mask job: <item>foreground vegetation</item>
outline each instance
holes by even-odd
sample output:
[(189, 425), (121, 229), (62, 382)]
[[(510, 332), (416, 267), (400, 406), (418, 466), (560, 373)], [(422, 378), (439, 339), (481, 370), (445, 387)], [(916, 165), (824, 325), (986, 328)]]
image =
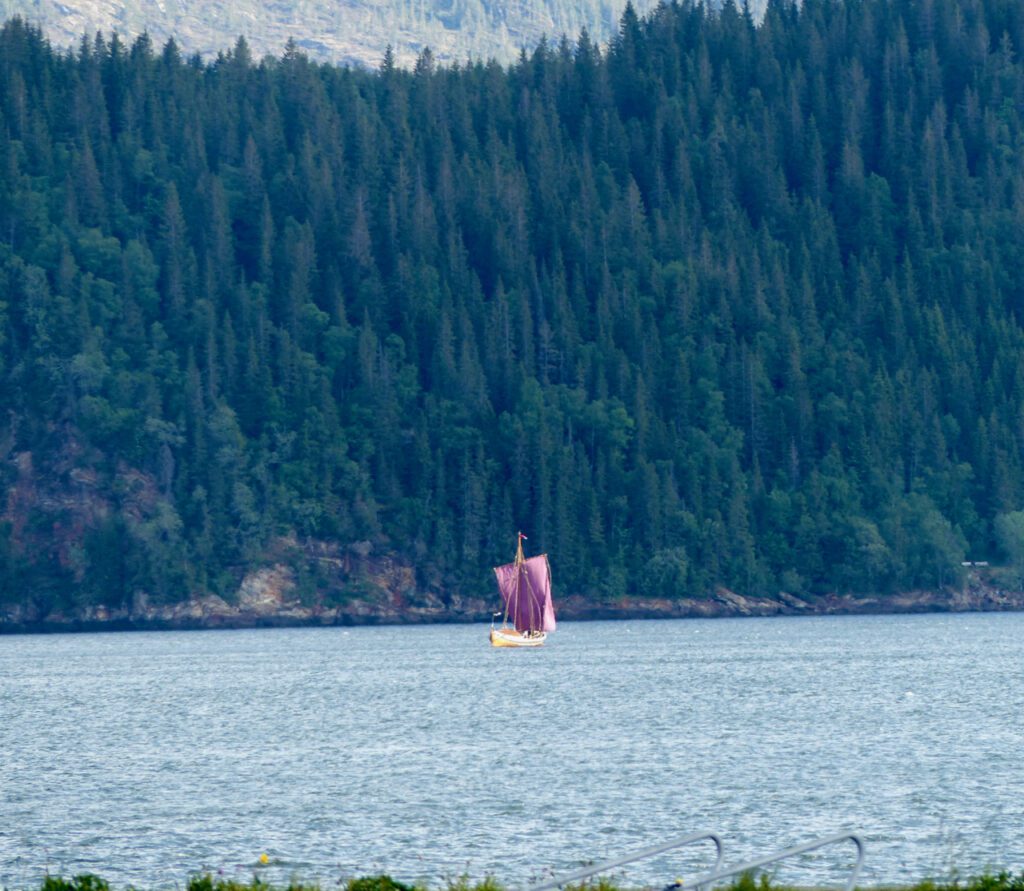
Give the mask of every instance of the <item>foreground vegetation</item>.
[(148, 40), (86, 39), (74, 53), (55, 51), (31, 25), (13, 20), (0, 33), (0, 600), (51, 610), (173, 601), (208, 591), (232, 598), (246, 569), (279, 561), (296, 567), (303, 596), (345, 597), (339, 576), (384, 557), (416, 569), (406, 595), (490, 590), (490, 566), (511, 556), (516, 528), (527, 532), (531, 551), (551, 551), (561, 593), (709, 597), (719, 584), (750, 594), (896, 591), (956, 583), (964, 558), (1024, 560), (1024, 7), (1018, 0), (776, 0), (758, 25), (738, 7), (681, 0), (640, 19), (629, 7), (611, 44), (545, 43), (510, 67), (484, 62), (441, 68), (426, 51), (410, 71), (386, 57), (378, 72), (315, 65), (296, 50), (256, 63), (243, 43), (208, 64)]
[[(905, 885), (896, 884), (885, 886), (885, 891), (1024, 891), (1024, 872), (1017, 874), (1003, 871), (997, 874), (987, 873), (967, 880), (955, 879), (942, 882), (929, 880)], [(319, 885), (292, 881), (285, 888), (278, 888), (262, 881), (257, 875), (250, 882), (219, 878), (208, 875), (199, 875), (189, 879), (185, 891), (322, 891)], [(97, 876), (87, 874), (68, 879), (57, 877), (46, 877), (39, 891), (110, 891), (109, 885)], [(352, 879), (343, 884), (345, 891), (427, 891), (426, 886), (404, 884), (384, 875)], [(774, 883), (766, 874), (756, 878), (747, 873), (729, 886), (730, 891), (800, 891), (794, 887)], [(447, 883), (443, 891), (504, 891), (504, 886), (492, 878), (474, 883), (464, 877)], [(605, 879), (596, 879), (592, 883), (567, 887), (567, 891), (624, 891), (630, 887)]]

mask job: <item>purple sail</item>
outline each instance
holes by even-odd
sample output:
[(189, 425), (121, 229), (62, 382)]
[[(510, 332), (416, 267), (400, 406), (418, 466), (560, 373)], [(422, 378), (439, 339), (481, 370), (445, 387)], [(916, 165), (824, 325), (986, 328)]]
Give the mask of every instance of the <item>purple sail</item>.
[(511, 563), (495, 568), (499, 589), (506, 606), (508, 616), (517, 631), (555, 631), (556, 623), (551, 595), (551, 578), (550, 569), (546, 555), (538, 555), (525, 560), (521, 563)]

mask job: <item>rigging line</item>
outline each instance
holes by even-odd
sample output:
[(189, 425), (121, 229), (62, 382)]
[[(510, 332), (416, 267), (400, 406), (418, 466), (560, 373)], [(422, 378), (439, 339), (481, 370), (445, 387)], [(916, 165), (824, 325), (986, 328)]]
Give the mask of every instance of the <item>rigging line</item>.
[(509, 599), (503, 597), (504, 602), (505, 606), (504, 615), (502, 626), (503, 629), (507, 627), (508, 622), (509, 608)]
[[(518, 620), (519, 602), (522, 586), (522, 580), (524, 573), (526, 576), (527, 584), (530, 585), (529, 576), (525, 569), (525, 563), (526, 561), (522, 546), (523, 535), (521, 531), (517, 533), (518, 537), (517, 551), (515, 563), (516, 573), (516, 600), (514, 614)], [(532, 608), (529, 616), (530, 630), (532, 630)]]
[(514, 614), (518, 620), (519, 603), (521, 591), (522, 573), (522, 564), (517, 562), (516, 573), (515, 604)]
[(516, 582), (515, 599), (514, 606), (512, 603), (513, 597), (503, 598), (505, 601), (505, 611), (502, 628), (508, 627), (508, 617), (511, 606), (514, 615), (518, 607), (518, 599), (520, 584), (520, 578), (519, 571), (523, 560), (522, 541), (523, 537), (522, 532), (518, 530), (517, 551), (514, 563), (517, 574)]

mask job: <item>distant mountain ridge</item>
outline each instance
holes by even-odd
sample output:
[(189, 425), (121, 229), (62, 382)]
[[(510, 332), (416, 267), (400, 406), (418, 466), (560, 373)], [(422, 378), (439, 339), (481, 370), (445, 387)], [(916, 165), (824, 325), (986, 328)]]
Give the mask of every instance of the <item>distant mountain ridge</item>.
[[(281, 54), (290, 38), (306, 54), (321, 61), (377, 67), (390, 44), (399, 65), (410, 66), (426, 46), (438, 60), (464, 62), (471, 58), (511, 62), (522, 48), (533, 49), (544, 36), (556, 40), (564, 33), (574, 40), (585, 27), (594, 41), (605, 44), (615, 32), (627, 0), (377, 0), (254, 0), (226, 3), (215, 0), (136, 0), (122, 4), (101, 0), (0, 0), (0, 21), (19, 16), (36, 25), (58, 46), (68, 46), (97, 31), (131, 40), (146, 31), (159, 47), (172, 37), (184, 53), (209, 58), (232, 47), (239, 36), (244, 36), (256, 58)], [(639, 0), (633, 4), (641, 14), (656, 5), (652, 0)]]

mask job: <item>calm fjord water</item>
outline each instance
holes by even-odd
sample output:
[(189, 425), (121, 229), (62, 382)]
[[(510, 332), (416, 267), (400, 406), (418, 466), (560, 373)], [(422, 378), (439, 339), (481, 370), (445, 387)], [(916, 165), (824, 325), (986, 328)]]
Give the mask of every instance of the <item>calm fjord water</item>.
[[(491, 650), (483, 626), (275, 630), (0, 637), (0, 887), (37, 886), (44, 872), (97, 872), (119, 885), (181, 887), (190, 871), (209, 870), (247, 878), (263, 850), (273, 862), (262, 874), (275, 882), (296, 876), (328, 885), (343, 877), (382, 870), (404, 880), (492, 874), (511, 886), (705, 827), (723, 833), (728, 860), (753, 856), (845, 828), (862, 830), (868, 844), (864, 884), (978, 872), (988, 866), (1024, 869), (1024, 614), (563, 623), (542, 652)], [(803, 884), (843, 882), (853, 848), (841, 846), (779, 869), (778, 878)], [(682, 857), (630, 868), (621, 878), (629, 884), (658, 883), (711, 862), (711, 846)]]

